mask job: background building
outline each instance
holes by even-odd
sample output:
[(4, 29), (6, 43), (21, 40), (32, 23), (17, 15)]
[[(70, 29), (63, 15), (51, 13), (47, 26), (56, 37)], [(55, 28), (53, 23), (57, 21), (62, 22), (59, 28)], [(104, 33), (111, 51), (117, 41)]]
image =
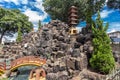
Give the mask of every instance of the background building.
[(118, 31), (109, 33), (108, 34), (113, 44), (119, 44), (120, 42), (120, 31)]

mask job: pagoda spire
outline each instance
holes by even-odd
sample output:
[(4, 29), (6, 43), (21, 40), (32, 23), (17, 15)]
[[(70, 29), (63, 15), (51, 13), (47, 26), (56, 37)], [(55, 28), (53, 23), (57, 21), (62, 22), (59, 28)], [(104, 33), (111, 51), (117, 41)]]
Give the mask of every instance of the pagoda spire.
[(69, 26), (74, 27), (78, 24), (78, 8), (74, 6), (71, 6), (68, 13), (69, 16), (68, 19)]

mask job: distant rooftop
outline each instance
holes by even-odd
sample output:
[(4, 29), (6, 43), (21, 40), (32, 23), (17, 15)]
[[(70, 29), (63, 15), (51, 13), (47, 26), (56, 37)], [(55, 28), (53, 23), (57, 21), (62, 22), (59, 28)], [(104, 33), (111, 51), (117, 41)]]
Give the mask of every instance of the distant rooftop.
[(117, 31), (113, 32), (107, 33), (110, 34), (120, 33), (120, 31)]

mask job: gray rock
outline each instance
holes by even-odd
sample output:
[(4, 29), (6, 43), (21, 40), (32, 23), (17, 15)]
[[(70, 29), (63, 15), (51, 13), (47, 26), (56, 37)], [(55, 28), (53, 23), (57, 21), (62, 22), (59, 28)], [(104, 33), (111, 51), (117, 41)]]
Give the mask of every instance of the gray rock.
[(53, 67), (53, 72), (55, 73), (59, 72), (60, 68), (60, 67), (61, 66), (57, 65)]
[(57, 77), (55, 73), (48, 73), (46, 77), (46, 80), (57, 80)]
[(88, 51), (89, 49), (89, 45), (85, 44), (84, 43), (83, 50), (84, 51)]
[(57, 47), (52, 47), (52, 51), (58, 52), (57, 51), (60, 49)]
[(86, 43), (88, 41), (92, 41), (93, 36), (90, 32), (89, 34), (87, 34), (86, 33), (85, 38)]
[(81, 43), (75, 42), (74, 44), (74, 48), (79, 48), (81, 45)]
[(57, 80), (68, 80), (68, 76), (66, 75), (63, 75), (59, 76)]
[(80, 57), (80, 50), (78, 49), (74, 49), (72, 53), (71, 54), (72, 57)]
[(65, 56), (65, 53), (62, 51), (58, 51), (56, 57), (56, 58), (60, 58)]
[(64, 37), (63, 36), (59, 36), (58, 39), (58, 41), (63, 41), (64, 43)]
[(85, 36), (81, 34), (82, 35), (78, 35), (76, 39), (76, 41), (82, 44), (86, 43), (85, 42)]

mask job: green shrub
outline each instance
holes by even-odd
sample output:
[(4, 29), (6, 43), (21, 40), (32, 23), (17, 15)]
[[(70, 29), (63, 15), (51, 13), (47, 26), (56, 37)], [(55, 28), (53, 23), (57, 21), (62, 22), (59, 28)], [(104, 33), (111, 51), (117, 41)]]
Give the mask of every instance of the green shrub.
[(22, 28), (18, 27), (18, 35), (16, 41), (18, 42), (22, 41), (22, 34), (21, 29)]
[(109, 73), (110, 70), (114, 68), (115, 64), (115, 61), (112, 54), (112, 50), (110, 44), (110, 39), (107, 34), (106, 31), (108, 28), (108, 24), (105, 26), (103, 26), (103, 22), (100, 18), (100, 15), (98, 11), (98, 16), (96, 20), (96, 22), (94, 22), (92, 28), (92, 32), (94, 37), (92, 41), (94, 49), (92, 56), (90, 59), (90, 64), (92, 68), (102, 73), (107, 73), (105, 74)]
[(92, 58), (90, 60), (91, 65), (93, 68), (101, 73), (107, 73), (105, 74), (109, 73), (109, 72), (113, 67), (114, 69), (114, 65), (115, 61), (114, 63), (114, 57), (113, 59), (111, 54), (104, 54), (98, 51), (98, 53), (97, 54), (93, 54)]
[(10, 80), (7, 78), (3, 78), (1, 79), (0, 80)]

